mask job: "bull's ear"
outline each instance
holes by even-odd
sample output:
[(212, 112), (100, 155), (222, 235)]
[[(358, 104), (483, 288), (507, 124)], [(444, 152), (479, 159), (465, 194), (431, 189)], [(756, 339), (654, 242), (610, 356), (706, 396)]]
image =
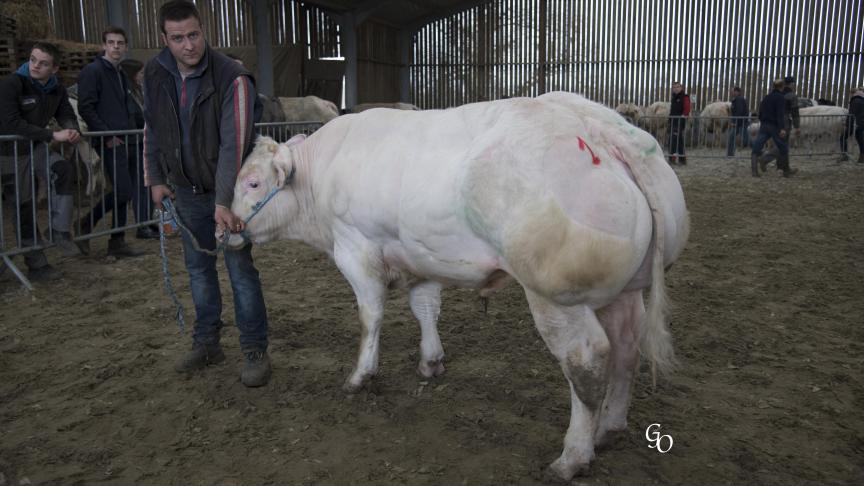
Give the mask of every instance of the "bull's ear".
[(286, 146), (289, 146), (303, 142), (306, 138), (306, 134), (299, 134), (292, 137), (287, 141), (285, 143)]
[(293, 180), (295, 172), (295, 168), (289, 151), (286, 146), (280, 146), (279, 149), (273, 159), (273, 164), (276, 174), (276, 184), (280, 188), (290, 184)]

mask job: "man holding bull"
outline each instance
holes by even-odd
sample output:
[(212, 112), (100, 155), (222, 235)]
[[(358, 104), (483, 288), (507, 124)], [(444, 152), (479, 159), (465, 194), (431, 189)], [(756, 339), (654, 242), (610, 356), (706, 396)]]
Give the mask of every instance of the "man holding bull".
[[(236, 177), (243, 160), (252, 150), (254, 131), (253, 121), (256, 95), (251, 74), (239, 64), (209, 47), (202, 31), (199, 12), (193, 3), (185, 0), (171, 0), (159, 9), (159, 23), (166, 48), (145, 67), (145, 183), (150, 188), (153, 201), (161, 209), (164, 197), (174, 198), (178, 216), (192, 233), (183, 233), (184, 252), (196, 314), (192, 349), (174, 366), (177, 372), (190, 372), (225, 360), (220, 344), (221, 315), (222, 305), (215, 257), (196, 250), (193, 239), (203, 248), (215, 248), (215, 232), (241, 232), (245, 224), (230, 209)], [(271, 370), (267, 349), (268, 322), (259, 275), (252, 258), (251, 243), (237, 250), (223, 252), (234, 295), (236, 325), (240, 332), (240, 346), (246, 360), (240, 376), (242, 383), (249, 387), (263, 386), (268, 382)]]
[(776, 79), (773, 84), (773, 91), (765, 96), (759, 105), (759, 118), (760, 124), (759, 133), (752, 145), (751, 164), (752, 177), (760, 177), (759, 168), (764, 172), (767, 162), (760, 162), (759, 158), (762, 154), (762, 149), (769, 138), (773, 141), (778, 150), (777, 165), (783, 172), (783, 177), (789, 177), (797, 172), (796, 168), (792, 170), (789, 165), (788, 133), (786, 124), (787, 120), (787, 101), (782, 91), (785, 83), (783, 79)]

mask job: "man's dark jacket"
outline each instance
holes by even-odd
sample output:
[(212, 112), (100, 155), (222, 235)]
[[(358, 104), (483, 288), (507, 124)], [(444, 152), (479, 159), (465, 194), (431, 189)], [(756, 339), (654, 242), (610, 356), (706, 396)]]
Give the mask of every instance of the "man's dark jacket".
[[(22, 70), (9, 75), (0, 80), (0, 135), (18, 135), (36, 141), (49, 142), (53, 141), (53, 131), (47, 128), (51, 119), (55, 118), (60, 126), (66, 128), (79, 129), (75, 113), (70, 104), (64, 87), (55, 81), (53, 87), (46, 92), (25, 74), (19, 74)], [(0, 155), (14, 155), (14, 142), (0, 143)], [(18, 144), (18, 155), (29, 154), (29, 144)], [(26, 63), (23, 72), (29, 72)]]
[(760, 104), (759, 111), (760, 131), (778, 131), (785, 128), (787, 101), (783, 93), (774, 89), (773, 91), (764, 97)]
[(98, 57), (82, 69), (78, 77), (78, 109), (81, 116), (90, 131), (110, 131), (135, 129), (134, 122), (130, 120), (128, 109), (128, 81), (124, 72), (116, 68), (107, 60), (102, 57)]
[[(250, 72), (235, 61), (207, 46), (200, 65), (204, 70), (193, 80), (188, 77), (182, 82), (172, 55), (167, 48), (146, 64), (144, 93), (145, 105), (145, 149), (146, 185), (151, 186), (169, 183), (176, 186), (190, 188), (196, 193), (215, 192), (216, 203), (229, 208), (233, 200), (233, 188), (240, 165), (253, 148), (254, 130), (249, 116), (250, 126), (243, 133), (241, 157), (233, 155), (239, 146), (236, 132), (230, 137), (223, 137), (222, 124), (226, 114), (234, 110), (233, 104), (225, 102), (234, 90), (235, 80), (240, 76), (247, 76), (251, 85), (255, 82)], [(189, 84), (192, 80), (197, 90), (188, 95), (189, 109), (188, 127), (181, 131), (181, 111), (178, 95), (179, 83)], [(252, 97), (250, 103), (255, 104), (254, 85), (248, 95)]]
[(796, 93), (790, 87), (785, 87), (783, 92), (786, 103), (786, 111), (787, 117), (785, 121), (785, 127), (787, 131), (793, 128), (800, 128), (800, 118), (798, 100)]
[(853, 117), (858, 128), (864, 127), (864, 96), (857, 93), (850, 98), (849, 109), (849, 114), (853, 116)]

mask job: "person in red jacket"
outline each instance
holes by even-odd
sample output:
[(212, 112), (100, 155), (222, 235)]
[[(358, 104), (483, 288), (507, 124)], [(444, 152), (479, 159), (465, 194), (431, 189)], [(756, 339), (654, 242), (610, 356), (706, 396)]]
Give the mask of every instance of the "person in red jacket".
[(669, 132), (669, 151), (670, 155), (669, 160), (672, 165), (676, 164), (676, 159), (682, 165), (686, 165), (686, 160), (684, 142), (684, 131), (686, 124), (686, 117), (690, 115), (691, 104), (689, 95), (685, 93), (682, 83), (675, 81), (672, 85), (672, 96), (670, 109)]

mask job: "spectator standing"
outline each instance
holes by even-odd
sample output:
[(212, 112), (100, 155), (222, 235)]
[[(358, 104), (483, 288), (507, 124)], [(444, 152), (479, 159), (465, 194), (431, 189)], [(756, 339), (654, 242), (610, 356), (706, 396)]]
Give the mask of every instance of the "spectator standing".
[[(56, 76), (59, 67), (60, 51), (55, 45), (40, 41), (33, 44), (28, 62), (24, 63), (17, 71), (0, 80), (0, 134), (22, 136), (35, 142), (31, 153), (31, 143), (9, 142), (0, 144), (0, 166), (4, 175), (18, 174), (16, 184), (20, 218), (21, 246), (34, 246), (41, 238), (34, 216), (34, 198), (30, 174), (45, 175), (50, 179), (51, 219), (54, 240), (66, 256), (78, 254), (77, 248), (71, 239), (75, 166), (56, 152), (50, 152), (47, 144), (52, 141), (76, 143), (81, 139), (76, 116), (69, 102), (68, 95)], [(60, 273), (49, 264), (42, 250), (35, 250), (24, 254), (29, 276), (32, 280), (54, 280), (61, 277)], [(53, 117), (62, 128), (56, 131), (46, 128)]]
[(684, 139), (684, 132), (686, 125), (686, 119), (689, 115), (691, 110), (691, 103), (689, 95), (685, 93), (682, 83), (675, 81), (672, 85), (672, 96), (671, 100), (669, 125), (670, 129), (670, 141), (669, 146), (670, 156), (669, 161), (673, 166), (677, 162), (682, 165), (686, 165), (686, 161)]
[[(132, 201), (137, 224), (150, 220), (152, 216), (149, 191), (144, 185), (143, 162), (143, 137), (130, 138), (128, 150), (130, 175), (132, 179), (133, 194)], [(144, 64), (136, 59), (125, 59), (120, 62), (119, 66), (123, 71), (129, 82), (129, 89), (127, 94), (128, 108), (131, 117), (134, 121), (134, 128), (139, 129), (144, 129), (143, 104), (143, 86)], [(140, 226), (136, 231), (136, 238), (143, 239), (159, 239), (158, 228), (151, 226)]]
[[(83, 68), (78, 79), (78, 107), (80, 115), (91, 131), (118, 131), (135, 129), (134, 119), (129, 110), (129, 81), (119, 66), (128, 49), (126, 32), (118, 27), (110, 26), (102, 34), (104, 54)], [(83, 233), (89, 233), (107, 212), (113, 212), (113, 228), (125, 227), (127, 223), (127, 207), (133, 195), (132, 176), (135, 167), (130, 168), (130, 154), (126, 142), (127, 137), (106, 136), (92, 140), (94, 147), (102, 158), (105, 171), (112, 180), (112, 192), (106, 195), (79, 224)], [(111, 233), (108, 245), (108, 254), (117, 257), (134, 257), (142, 254), (129, 246), (125, 241), (125, 231)], [(89, 254), (89, 240), (84, 240), (80, 245), (83, 252)]]
[(747, 100), (742, 94), (741, 88), (736, 86), (731, 91), (731, 113), (732, 119), (729, 128), (729, 133), (727, 143), (727, 156), (732, 158), (735, 154), (736, 139), (739, 133), (741, 134), (742, 143), (745, 147), (750, 145), (748, 130), (749, 112)]
[[(784, 97), (786, 101), (786, 114), (785, 129), (788, 135), (792, 134), (793, 128), (796, 137), (800, 136), (800, 123), (799, 104), (797, 95), (795, 92), (795, 80), (794, 76), (786, 76), (784, 79), (785, 86), (783, 90)], [(786, 140), (790, 140), (788, 136)]]
[(759, 106), (759, 118), (760, 124), (759, 133), (752, 145), (751, 162), (751, 172), (754, 177), (760, 177), (759, 167), (764, 171), (766, 162), (760, 163), (759, 158), (762, 154), (762, 149), (769, 138), (773, 141), (778, 151), (777, 164), (779, 169), (783, 170), (784, 177), (788, 177), (797, 172), (789, 167), (788, 149), (787, 140), (788, 133), (786, 129), (787, 117), (787, 100), (783, 92), (785, 82), (781, 79), (776, 79), (773, 84), (773, 91), (764, 97)]
[[(192, 237), (204, 248), (215, 248), (215, 232), (242, 232), (244, 222), (230, 211), (237, 174), (245, 158), (252, 150), (254, 131), (253, 121), (256, 96), (251, 73), (238, 63), (210, 48), (204, 37), (198, 10), (193, 3), (183, 0), (171, 0), (159, 8), (159, 25), (166, 47), (145, 66), (145, 151), (146, 183), (157, 206), (161, 208), (164, 197), (176, 197), (175, 206), (179, 216), (192, 233), (183, 232), (184, 253), (196, 315), (192, 348), (174, 367), (177, 372), (188, 372), (224, 361), (225, 357), (220, 345), (221, 315), (221, 294), (216, 267), (216, 257), (197, 251), (193, 245)], [(234, 295), (236, 324), (240, 332), (240, 346), (245, 358), (240, 380), (247, 387), (263, 386), (268, 382), (271, 370), (267, 349), (267, 316), (258, 272), (255, 268), (250, 244), (239, 250), (223, 252)]]
[(854, 90), (849, 102), (849, 118), (847, 123), (847, 129), (841, 139), (843, 155), (841, 160), (848, 160), (848, 137), (854, 133), (854, 136), (859, 148), (859, 156), (856, 163), (864, 164), (864, 87), (859, 87)]

